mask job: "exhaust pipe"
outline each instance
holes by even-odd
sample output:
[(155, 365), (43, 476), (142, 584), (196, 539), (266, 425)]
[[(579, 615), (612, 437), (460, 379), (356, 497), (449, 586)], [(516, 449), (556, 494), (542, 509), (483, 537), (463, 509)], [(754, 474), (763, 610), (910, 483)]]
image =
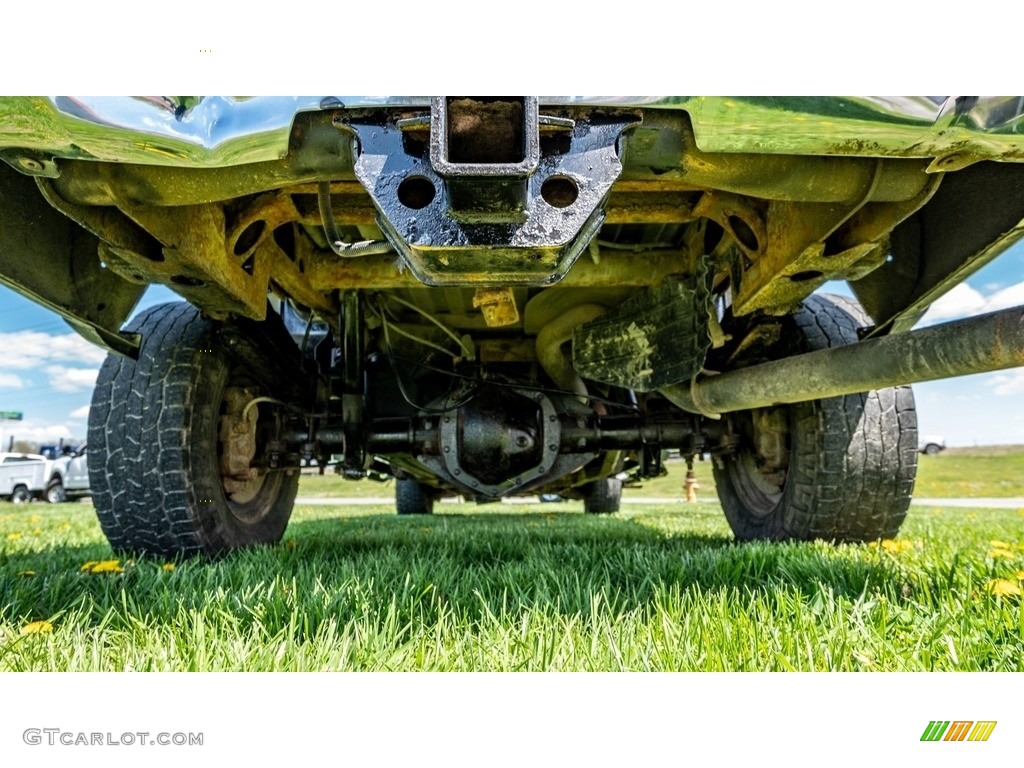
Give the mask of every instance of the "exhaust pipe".
[(1016, 307), (944, 324), (836, 348), (821, 350), (662, 388), (658, 391), (682, 409), (714, 418), (724, 413), (852, 394), (887, 387), (1004, 369), (1024, 365), (1024, 307)]
[(582, 379), (573, 367), (571, 358), (562, 348), (563, 344), (571, 340), (574, 331), (577, 327), (594, 320), (606, 313), (607, 309), (600, 305), (591, 303), (574, 306), (546, 324), (537, 335), (535, 342), (538, 362), (553, 381), (563, 390), (576, 393), (584, 404), (588, 399), (588, 391)]

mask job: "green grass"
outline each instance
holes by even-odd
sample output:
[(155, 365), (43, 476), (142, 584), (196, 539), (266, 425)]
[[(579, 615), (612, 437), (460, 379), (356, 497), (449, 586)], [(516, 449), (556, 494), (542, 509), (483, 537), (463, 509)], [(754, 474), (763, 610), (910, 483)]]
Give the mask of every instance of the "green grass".
[[(918, 498), (1024, 497), (1024, 446), (994, 446), (975, 448), (954, 448), (936, 456), (920, 455), (915, 494)], [(394, 484), (368, 481), (348, 481), (332, 473), (324, 476), (303, 475), (299, 494), (309, 497), (374, 497), (391, 500), (394, 494)], [(626, 488), (626, 496), (684, 498), (685, 462), (674, 460), (667, 463), (668, 475), (646, 481), (641, 486)], [(698, 499), (710, 501), (716, 500), (711, 460), (695, 462), (694, 469), (699, 484)]]
[[(314, 474), (303, 474), (300, 483), (300, 496), (311, 498), (379, 498), (383, 500), (392, 500), (395, 491), (393, 481), (381, 482), (367, 480), (355, 481), (347, 480), (330, 470), (322, 476)], [(667, 463), (668, 474), (662, 477), (646, 480), (641, 485), (628, 487), (626, 491), (628, 496), (641, 497), (661, 497), (684, 498), (685, 462), (673, 460)], [(708, 501), (716, 499), (710, 461), (696, 461), (695, 474), (700, 486), (699, 497)]]
[(950, 449), (936, 456), (920, 456), (915, 495), (924, 498), (1005, 497), (1024, 497), (1024, 446), (996, 446), (985, 448), (962, 448)]
[[(1024, 513), (913, 508), (897, 547), (809, 544), (734, 544), (717, 505), (631, 505), (614, 517), (583, 516), (577, 503), (528, 507), (444, 505), (440, 515), (398, 518), (390, 505), (352, 508), (299, 507), (282, 545), (237, 553), (213, 563), (193, 559), (165, 572), (162, 561), (144, 559), (124, 564), (124, 573), (81, 573), (82, 563), (111, 557), (88, 504), (0, 506), (0, 670), (1021, 670), (1024, 665), (1024, 618), (1020, 595), (993, 596), (988, 587), (994, 578), (1016, 587), (1024, 575)], [(52, 633), (21, 635), (22, 626), (41, 619), (52, 623)]]

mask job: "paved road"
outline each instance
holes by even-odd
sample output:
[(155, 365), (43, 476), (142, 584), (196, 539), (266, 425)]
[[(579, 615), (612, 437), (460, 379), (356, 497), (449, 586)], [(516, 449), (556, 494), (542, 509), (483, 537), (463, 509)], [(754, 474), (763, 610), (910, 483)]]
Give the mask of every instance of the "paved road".
[[(912, 504), (920, 506), (950, 507), (984, 509), (1024, 509), (1024, 498), (914, 498)], [(393, 503), (389, 498), (342, 498), (298, 497), (295, 504), (318, 506), (358, 506), (387, 505)], [(669, 504), (684, 503), (681, 497), (633, 497), (627, 496), (622, 499), (623, 504)], [(516, 504), (526, 504), (539, 503), (535, 496), (505, 499), (503, 503)], [(462, 503), (454, 499), (442, 499), (440, 503)], [(699, 501), (710, 502), (717, 501), (712, 497), (701, 497)]]

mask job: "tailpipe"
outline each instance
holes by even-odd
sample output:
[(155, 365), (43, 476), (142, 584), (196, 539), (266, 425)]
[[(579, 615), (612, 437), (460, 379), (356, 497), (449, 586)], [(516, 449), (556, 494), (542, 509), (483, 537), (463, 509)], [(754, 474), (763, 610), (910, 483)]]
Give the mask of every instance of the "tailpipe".
[(659, 392), (682, 409), (711, 417), (725, 413), (858, 393), (881, 388), (998, 370), (1024, 365), (1024, 307), (1016, 307), (944, 324), (836, 348), (821, 350), (661, 388)]

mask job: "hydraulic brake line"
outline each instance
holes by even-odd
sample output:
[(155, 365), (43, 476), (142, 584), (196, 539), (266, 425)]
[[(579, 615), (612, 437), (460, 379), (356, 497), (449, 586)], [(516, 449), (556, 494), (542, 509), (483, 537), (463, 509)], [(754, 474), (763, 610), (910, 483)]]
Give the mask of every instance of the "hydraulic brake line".
[(333, 215), (329, 182), (320, 182), (318, 186), (318, 205), (325, 235), (332, 251), (337, 255), (346, 258), (352, 258), (370, 255), (377, 255), (390, 253), (394, 250), (390, 243), (384, 240), (374, 241), (363, 241), (352, 243), (346, 243), (342, 241)]

